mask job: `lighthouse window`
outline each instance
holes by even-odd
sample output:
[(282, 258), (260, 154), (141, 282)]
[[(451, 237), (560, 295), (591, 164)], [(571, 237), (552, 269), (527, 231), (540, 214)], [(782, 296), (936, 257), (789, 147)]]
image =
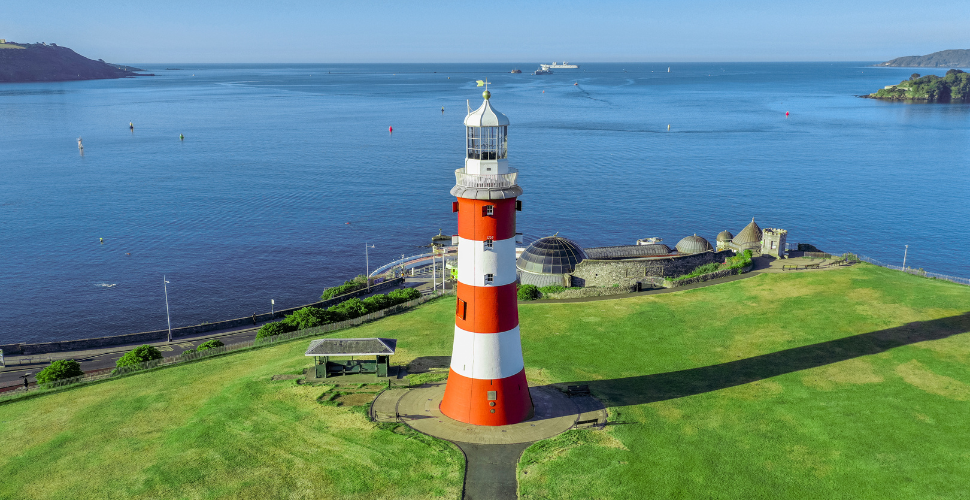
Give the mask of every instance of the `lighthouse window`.
[(490, 273), (485, 275), (485, 282), (488, 283), (492, 283), (494, 280), (494, 275)]
[(467, 155), (468, 159), (490, 160), (503, 159), (507, 157), (507, 126), (498, 126), (496, 127), (466, 127), (466, 139)]
[(487, 248), (492, 248), (493, 246), (493, 239), (489, 238), (485, 240), (484, 247)]
[(494, 215), (494, 206), (492, 205), (488, 205), (484, 206), (484, 215), (486, 216), (490, 216)]

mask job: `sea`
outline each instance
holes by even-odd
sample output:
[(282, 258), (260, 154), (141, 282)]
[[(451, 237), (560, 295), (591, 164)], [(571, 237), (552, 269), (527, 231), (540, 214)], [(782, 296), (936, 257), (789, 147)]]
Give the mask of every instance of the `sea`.
[(857, 97), (918, 74), (944, 74), (943, 69), (871, 67), (871, 63), (580, 63), (580, 69), (556, 69), (552, 75), (531, 75), (535, 64), (138, 64), (153, 76), (113, 80), (0, 85), (0, 342), (37, 342), (106, 336), (167, 328), (217, 321), (315, 302), (324, 289), (394, 259), (425, 252), (432, 236), (457, 232), (449, 191), (464, 157), (463, 116), (483, 103), (477, 80), (488, 80), (492, 106), (509, 117), (509, 159), (524, 191), (517, 227), (528, 241), (557, 233), (586, 247), (631, 244), (641, 237), (660, 237), (671, 246), (693, 233), (713, 241), (721, 230), (737, 233), (754, 218), (760, 226), (787, 229), (789, 243), (810, 243), (829, 253), (855, 252), (896, 265), (906, 265), (952, 276), (970, 277), (967, 245), (970, 229), (970, 105), (885, 102)]

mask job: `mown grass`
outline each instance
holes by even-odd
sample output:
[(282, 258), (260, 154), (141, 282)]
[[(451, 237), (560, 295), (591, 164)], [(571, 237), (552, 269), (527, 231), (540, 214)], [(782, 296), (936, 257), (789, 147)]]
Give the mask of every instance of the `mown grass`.
[(166, 498), (456, 498), (460, 497), (464, 461), (460, 452), (447, 443), (418, 434), (368, 422), (364, 412), (351, 407), (320, 404), (317, 398), (330, 388), (297, 385), (294, 381), (269, 381), (273, 374), (291, 373), (308, 364), (303, 354), (307, 342), (296, 342), (183, 365), (0, 406), (0, 430), (4, 443), (0, 464), (0, 498), (22, 499), (45, 498)]
[(769, 274), (708, 288), (635, 299), (572, 304), (524, 305), (522, 327), (528, 365), (540, 367), (545, 382), (585, 383), (607, 403), (615, 423), (604, 432), (574, 431), (527, 449), (519, 466), (520, 491), (522, 498), (957, 498), (966, 493), (966, 478), (970, 476), (970, 426), (965, 423), (970, 410), (970, 288), (864, 265), (837, 271), (791, 275)]
[[(970, 473), (970, 432), (965, 416), (970, 413), (970, 288), (864, 265), (824, 272), (761, 275), (721, 285), (667, 294), (578, 303), (533, 303), (519, 305), (526, 370), (532, 385), (586, 383), (610, 408), (612, 424), (604, 431), (573, 431), (528, 448), (519, 466), (520, 494), (530, 498), (956, 498)], [(461, 456), (437, 440), (370, 423), (353, 407), (320, 405), (316, 400), (326, 389), (269, 381), (270, 376), (304, 367), (305, 340), (205, 361), (0, 406), (0, 430), (6, 441), (0, 461), (0, 498), (317, 498), (431, 498), (459, 496)], [(443, 300), (333, 336), (399, 338), (395, 363), (452, 353), (453, 303)]]

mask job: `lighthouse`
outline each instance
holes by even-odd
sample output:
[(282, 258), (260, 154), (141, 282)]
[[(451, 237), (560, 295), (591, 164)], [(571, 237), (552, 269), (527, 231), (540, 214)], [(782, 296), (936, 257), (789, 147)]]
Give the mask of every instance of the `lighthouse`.
[(532, 417), (534, 410), (524, 369), (517, 309), (515, 236), (516, 232), (516, 212), (522, 209), (517, 197), (523, 192), (517, 183), (517, 170), (509, 167), (507, 156), (508, 118), (491, 107), (489, 93), (486, 86), (483, 104), (465, 117), (466, 137), (466, 155), (464, 167), (456, 170), (456, 184), (450, 193), (458, 199), (452, 206), (458, 217), (458, 277), (453, 351), (445, 393), (439, 408), (443, 414), (455, 420), (474, 425), (497, 426), (519, 423)]

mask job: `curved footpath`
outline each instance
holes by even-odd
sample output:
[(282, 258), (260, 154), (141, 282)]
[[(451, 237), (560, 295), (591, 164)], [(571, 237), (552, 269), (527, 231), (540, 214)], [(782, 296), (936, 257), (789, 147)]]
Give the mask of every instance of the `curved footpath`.
[[(75, 351), (68, 351), (38, 355), (18, 355), (5, 357), (6, 366), (0, 368), (0, 391), (23, 383), (23, 374), (29, 374), (29, 380), (52, 361), (60, 359), (74, 359), (80, 362), (82, 370), (86, 372), (107, 368), (114, 368), (116, 361), (125, 353), (141, 343)], [(650, 290), (631, 294), (556, 300), (544, 299), (532, 303), (559, 303), (622, 299), (627, 297), (645, 295), (669, 293), (714, 285), (749, 278), (761, 273), (788, 272), (819, 272), (831, 268), (822, 268), (818, 270), (782, 271), (781, 265), (810, 263), (807, 259), (800, 258), (777, 260), (762, 257), (754, 259), (755, 267), (751, 272), (740, 275), (735, 275), (675, 288)], [(253, 340), (259, 327), (267, 322), (262, 322), (255, 325), (228, 329), (181, 337), (170, 342), (162, 341), (149, 343), (168, 356), (178, 355), (187, 350), (194, 350), (199, 344), (212, 339), (218, 339), (227, 344), (249, 341)], [(409, 281), (409, 284), (421, 284), (418, 289), (425, 288), (425, 284), (420, 283), (428, 280)]]

